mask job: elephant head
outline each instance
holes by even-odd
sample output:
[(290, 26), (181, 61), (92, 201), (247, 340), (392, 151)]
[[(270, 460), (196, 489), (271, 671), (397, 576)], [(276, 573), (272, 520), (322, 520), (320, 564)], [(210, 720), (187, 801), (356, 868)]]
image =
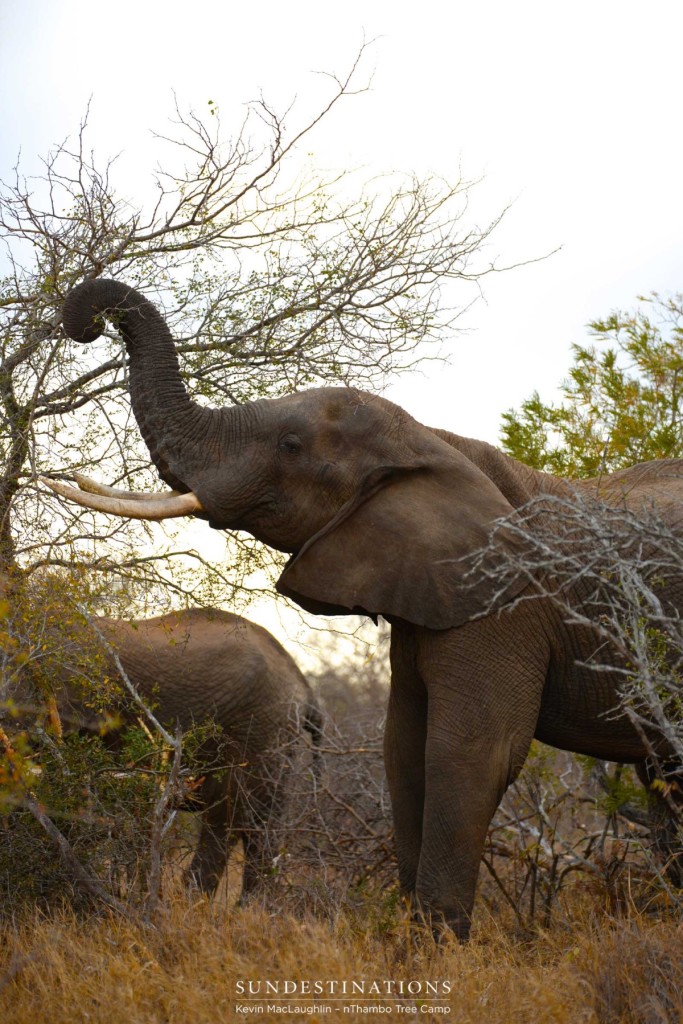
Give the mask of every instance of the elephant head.
[(264, 543), (292, 555), (277, 587), (308, 610), (329, 614), (361, 613), (396, 617), (435, 629), (447, 629), (491, 608), (496, 585), (489, 577), (467, 578), (468, 560), (488, 542), (493, 523), (513, 510), (494, 483), (467, 458), (391, 402), (348, 387), (318, 388), (277, 399), (218, 409), (200, 407), (189, 396), (181, 380), (173, 339), (160, 313), (142, 295), (118, 282), (100, 279), (83, 282), (68, 295), (64, 309), (64, 330), (77, 341), (92, 341), (102, 332), (104, 318), (117, 325), (130, 355), (130, 394), (134, 413), (159, 474), (177, 493), (162, 502), (81, 482), (81, 487), (104, 492), (96, 495), (48, 481), (53, 488), (87, 506), (140, 519), (192, 513), (207, 519), (215, 529), (245, 530)]

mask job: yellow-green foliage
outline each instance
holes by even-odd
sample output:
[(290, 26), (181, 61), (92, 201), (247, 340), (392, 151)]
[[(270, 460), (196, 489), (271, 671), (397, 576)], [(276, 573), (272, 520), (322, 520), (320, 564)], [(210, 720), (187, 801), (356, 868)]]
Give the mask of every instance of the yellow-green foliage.
[(108, 654), (97, 632), (90, 627), (86, 612), (93, 600), (87, 576), (75, 572), (59, 575), (53, 573), (40, 578), (0, 577), (0, 592), (3, 612), (0, 622), (0, 701), (9, 697), (20, 710), (22, 701), (28, 706), (22, 710), (32, 712), (34, 718), (41, 718), (49, 731), (59, 733), (60, 729), (51, 712), (50, 702), (66, 679), (75, 693), (92, 707), (105, 707), (120, 691), (117, 680), (112, 677)]
[(646, 460), (683, 456), (683, 394), (680, 383), (683, 366), (683, 295), (664, 298), (653, 293), (634, 313), (614, 313), (589, 325), (598, 346), (573, 345), (574, 363), (561, 387), (563, 399), (559, 404), (545, 403), (536, 392), (517, 409), (504, 414), (501, 434), (502, 446), (507, 453), (537, 469), (572, 477), (590, 477)]
[[(73, 898), (77, 906), (83, 905), (83, 893), (74, 890), (73, 879), (29, 804), (42, 808), (69, 843), (76, 857), (103, 882), (107, 892), (125, 892), (128, 899), (144, 871), (154, 809), (172, 765), (160, 736), (143, 726), (138, 707), (128, 716), (129, 726), (116, 737), (113, 731), (122, 724), (125, 700), (114, 663), (83, 609), (92, 600), (86, 584), (76, 573), (30, 581), (2, 579), (3, 606), (0, 630), (0, 915), (15, 911), (24, 901), (57, 904)], [(189, 771), (213, 727), (208, 722), (184, 737), (183, 776)], [(63, 686), (68, 688), (69, 704), (63, 700)], [(70, 707), (76, 708), (74, 721), (67, 716)]]
[[(81, 859), (112, 887), (131, 884), (146, 849), (149, 831), (145, 824), (159, 795), (157, 776), (144, 769), (158, 761), (158, 752), (141, 729), (132, 734), (125, 733), (121, 748), (110, 749), (96, 736), (69, 735), (58, 745), (44, 747), (32, 754), (33, 774), (28, 777), (32, 793)], [(73, 888), (73, 877), (61, 862), (53, 843), (29, 811), (21, 804), (21, 789), (17, 787), (13, 812), (0, 818), (0, 888), (11, 896), (13, 910), (24, 901), (59, 902), (70, 899), (81, 905), (84, 895)], [(139, 754), (144, 744), (146, 756), (142, 762)], [(0, 906), (0, 916), (8, 910), (6, 903)]]

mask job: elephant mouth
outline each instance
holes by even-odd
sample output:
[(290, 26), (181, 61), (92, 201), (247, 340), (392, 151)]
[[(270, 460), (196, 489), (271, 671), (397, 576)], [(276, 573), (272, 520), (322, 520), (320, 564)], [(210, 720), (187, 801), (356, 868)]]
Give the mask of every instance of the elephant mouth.
[(182, 517), (200, 513), (204, 511), (200, 501), (192, 491), (184, 493), (173, 491), (159, 494), (121, 490), (100, 484), (81, 474), (73, 474), (78, 487), (44, 477), (39, 477), (40, 481), (60, 496), (83, 507), (125, 518), (153, 521)]

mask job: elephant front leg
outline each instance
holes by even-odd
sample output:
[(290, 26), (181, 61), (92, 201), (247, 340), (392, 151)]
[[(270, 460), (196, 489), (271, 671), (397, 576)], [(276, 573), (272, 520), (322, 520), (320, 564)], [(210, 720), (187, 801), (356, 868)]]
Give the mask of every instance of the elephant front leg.
[[(474, 623), (444, 636), (424, 636), (420, 648), (420, 669), (428, 689), (428, 720), (425, 759), (425, 797), (421, 847), (415, 896), (420, 915), (436, 930), (448, 925), (462, 941), (469, 936), (477, 879), (489, 824), (504, 793), (524, 763), (535, 730), (548, 661), (546, 648), (522, 644), (523, 630), (514, 626), (521, 616), (507, 615), (493, 622)], [(500, 634), (504, 643), (487, 645), (487, 633)]]
[(384, 740), (384, 759), (392, 807), (401, 894), (412, 902), (415, 892), (422, 839), (425, 787), (425, 747), (427, 731), (427, 693), (414, 667), (411, 648), (406, 646), (399, 631), (393, 627), (391, 652), (392, 678)]
[(485, 760), (461, 761), (454, 766), (452, 750), (436, 751), (433, 740), (427, 757), (426, 790), (422, 845), (416, 883), (415, 900), (418, 918), (432, 928), (436, 935), (445, 926), (451, 929), (461, 941), (466, 941), (469, 935), (479, 869), (489, 825), (507, 785), (507, 773), (502, 762), (509, 763), (509, 748), (488, 748)]

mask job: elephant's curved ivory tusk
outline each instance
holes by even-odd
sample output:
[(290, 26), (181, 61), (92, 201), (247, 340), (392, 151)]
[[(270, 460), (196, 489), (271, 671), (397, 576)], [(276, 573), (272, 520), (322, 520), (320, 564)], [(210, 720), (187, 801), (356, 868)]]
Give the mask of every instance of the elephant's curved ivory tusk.
[(39, 477), (41, 481), (57, 494), (84, 507), (122, 517), (143, 520), (160, 520), (191, 515), (202, 510), (201, 503), (193, 492), (169, 497), (161, 496), (150, 499), (124, 499), (81, 490), (55, 480)]
[(73, 477), (81, 490), (93, 494), (97, 494), (124, 500), (145, 501), (165, 501), (170, 498), (180, 496), (183, 492), (173, 490), (161, 493), (151, 493), (130, 491), (111, 487), (100, 483), (80, 473), (73, 473)]

